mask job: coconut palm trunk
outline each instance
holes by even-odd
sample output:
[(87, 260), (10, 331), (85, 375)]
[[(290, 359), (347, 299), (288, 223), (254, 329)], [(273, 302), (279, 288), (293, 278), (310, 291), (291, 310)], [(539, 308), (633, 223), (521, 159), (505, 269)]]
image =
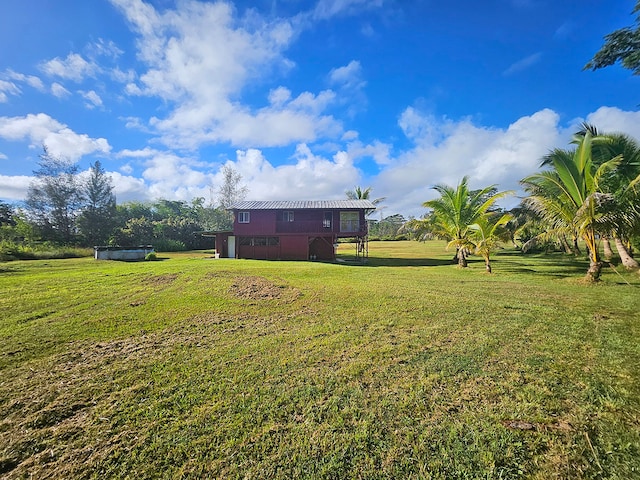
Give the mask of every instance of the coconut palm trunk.
[(487, 255), (484, 256), (485, 264), (485, 269), (487, 273), (492, 273), (492, 269), (490, 259), (491, 258)]
[(583, 239), (586, 245), (587, 250), (588, 250), (590, 265), (585, 278), (588, 282), (596, 282), (599, 280), (603, 263), (600, 258), (595, 232), (592, 228), (590, 228), (583, 232)]
[(466, 250), (465, 248), (459, 248), (457, 252), (458, 267), (462, 268), (466, 268), (468, 265), (467, 259)]
[(604, 258), (605, 261), (609, 262), (612, 260), (613, 256), (613, 252), (611, 246), (610, 239), (607, 235), (607, 237), (603, 237), (602, 239)]
[(576, 255), (576, 253), (567, 240), (566, 235), (560, 233), (559, 238), (560, 242), (566, 254), (571, 254)]
[(614, 239), (615, 244), (622, 263), (624, 267), (630, 270), (634, 270), (640, 268), (640, 264), (632, 257), (623, 242), (617, 235)]

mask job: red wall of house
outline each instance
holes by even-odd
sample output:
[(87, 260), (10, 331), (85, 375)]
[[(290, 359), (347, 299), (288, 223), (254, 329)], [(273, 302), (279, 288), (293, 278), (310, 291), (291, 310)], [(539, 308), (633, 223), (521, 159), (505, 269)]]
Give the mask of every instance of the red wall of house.
[(281, 258), (285, 260), (308, 260), (308, 238), (305, 234), (304, 236), (281, 236), (280, 238)]
[(276, 212), (272, 210), (252, 210), (250, 213), (250, 223), (239, 223), (237, 220), (237, 213), (234, 222), (234, 234), (238, 236), (265, 235), (271, 235), (275, 234), (276, 218)]
[[(349, 236), (354, 233), (363, 233), (361, 232), (340, 232), (340, 211), (354, 211), (352, 210), (331, 210), (333, 214), (331, 228), (323, 228), (323, 222), (325, 210), (321, 209), (313, 210), (309, 210), (299, 209), (294, 211), (294, 221), (290, 223), (286, 222), (276, 222), (277, 212), (274, 210), (250, 210), (250, 223), (240, 223), (236, 220), (238, 211), (234, 212), (236, 216), (233, 229), (235, 234), (240, 236), (263, 235), (273, 235), (279, 233), (287, 233), (301, 235), (303, 234), (316, 235), (320, 234), (324, 235), (334, 233), (340, 236)], [(366, 222), (364, 211), (360, 209), (359, 214), (360, 224), (361, 228), (365, 228)]]

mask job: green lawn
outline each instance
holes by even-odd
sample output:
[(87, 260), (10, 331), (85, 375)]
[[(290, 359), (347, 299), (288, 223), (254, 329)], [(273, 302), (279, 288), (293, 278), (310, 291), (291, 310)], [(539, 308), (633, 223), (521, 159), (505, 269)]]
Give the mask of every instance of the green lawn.
[(640, 275), (606, 268), (599, 285), (582, 284), (586, 262), (560, 255), (523, 256), (509, 250), (495, 256), (493, 276), (485, 274), (483, 262), (474, 256), (467, 270), (456, 269), (442, 242), (371, 242), (367, 265), (349, 263), (350, 245), (340, 245), (347, 261), (337, 263), (215, 260), (207, 253), (162, 254), (162, 261), (131, 263), (77, 259), (0, 263), (0, 478), (270, 478), (383, 479), (640, 478)]

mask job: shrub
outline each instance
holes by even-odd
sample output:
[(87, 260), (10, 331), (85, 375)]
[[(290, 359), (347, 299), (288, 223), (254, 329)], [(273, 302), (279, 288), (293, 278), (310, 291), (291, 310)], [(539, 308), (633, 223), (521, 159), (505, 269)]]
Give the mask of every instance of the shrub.
[(160, 238), (153, 241), (153, 243), (156, 251), (169, 252), (186, 251), (187, 248), (184, 242), (177, 240), (170, 239), (164, 238)]
[(148, 261), (153, 261), (157, 260), (157, 256), (155, 252), (153, 251), (152, 251), (145, 256), (145, 260)]
[(87, 248), (83, 248), (71, 246), (57, 245), (49, 242), (35, 243), (29, 243), (9, 241), (0, 241), (0, 261), (20, 260), (43, 259), (78, 258), (92, 256), (94, 250)]

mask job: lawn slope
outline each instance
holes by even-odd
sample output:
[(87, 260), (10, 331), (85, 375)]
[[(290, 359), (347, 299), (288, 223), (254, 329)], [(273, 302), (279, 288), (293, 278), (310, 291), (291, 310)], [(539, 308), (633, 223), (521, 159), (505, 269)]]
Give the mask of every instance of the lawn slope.
[(340, 245), (344, 263), (288, 262), (215, 259), (203, 252), (166, 255), (162, 261), (131, 263), (75, 259), (0, 263), (0, 475), (4, 478), (403, 478), (465, 479), (474, 478), (640, 478), (640, 277), (607, 268), (599, 285), (583, 285), (584, 261), (562, 256), (522, 256), (509, 250), (495, 256), (493, 275), (487, 275), (479, 259), (463, 271), (452, 265), (442, 242), (371, 243), (367, 265), (351, 264), (349, 245)]

